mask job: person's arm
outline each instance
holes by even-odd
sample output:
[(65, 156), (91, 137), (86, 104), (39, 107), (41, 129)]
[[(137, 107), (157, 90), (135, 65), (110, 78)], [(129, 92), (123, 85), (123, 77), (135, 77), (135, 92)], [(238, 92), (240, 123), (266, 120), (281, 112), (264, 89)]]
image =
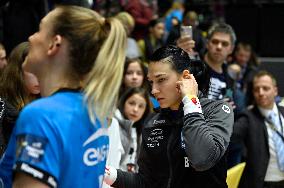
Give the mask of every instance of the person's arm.
[(112, 118), (112, 120), (111, 124), (108, 128), (109, 138), (109, 150), (106, 164), (112, 166), (116, 168), (119, 168), (121, 157), (124, 153), (124, 150), (121, 142), (120, 131), (118, 120), (116, 118)]
[[(199, 171), (204, 171), (209, 169), (215, 165), (223, 156), (228, 146), (232, 132), (234, 119), (232, 107), (226, 103), (222, 101), (217, 101), (213, 102), (208, 100), (208, 102), (201, 107), (198, 98), (193, 99), (187, 96), (183, 98), (185, 118), (184, 119), (183, 136), (185, 141), (186, 147), (186, 152), (192, 167)], [(193, 110), (191, 106), (199, 106), (199, 110)]]
[(104, 179), (105, 183), (111, 186), (111, 187), (122, 188), (146, 188), (151, 187), (152, 184), (154, 180), (153, 181), (154, 176), (151, 170), (151, 166), (152, 165), (148, 164), (150, 159), (151, 160), (147, 154), (146, 153), (142, 142), (138, 163), (139, 169), (139, 173), (125, 172), (121, 170), (118, 170), (112, 167), (106, 167), (105, 175)]
[(183, 107), (184, 115), (184, 123), (182, 132), (186, 147), (185, 150), (191, 165), (196, 171), (204, 171), (209, 169), (215, 165), (223, 156), (229, 144), (233, 128), (234, 116), (232, 108), (229, 104), (222, 101), (214, 101), (207, 99), (202, 99), (202, 107), (197, 96), (198, 90), (198, 85), (193, 75), (188, 70), (184, 70), (182, 74), (183, 78), (177, 82), (178, 87), (183, 97), (182, 101), (184, 105)]
[(145, 183), (143, 178), (140, 173), (125, 172), (121, 170), (117, 170), (117, 178), (115, 182), (111, 185), (112, 187), (123, 188), (144, 188), (148, 187)]
[(142, 175), (140, 171), (140, 169), (138, 173), (126, 172), (115, 168), (110, 166), (107, 166), (105, 172), (104, 178), (104, 182), (112, 187), (119, 188), (133, 188), (131, 187), (140, 188), (145, 188), (150, 186), (146, 186), (146, 184)]
[(20, 172), (21, 173), (16, 173), (14, 182), (13, 183), (13, 188), (49, 188), (49, 186), (41, 182), (30, 176)]
[[(58, 148), (63, 145), (59, 139), (57, 139), (58, 135), (56, 131), (52, 125), (52, 120), (46, 116), (45, 109), (38, 106), (29, 105), (23, 109), (17, 121), (16, 126), (14, 130), (14, 139), (16, 139), (15, 144), (15, 158), (13, 166), (13, 170), (15, 174), (25, 174), (31, 178), (35, 180), (30, 183), (41, 182), (51, 187), (57, 187), (57, 181), (59, 176), (60, 170), (60, 162), (61, 151), (63, 151)], [(22, 175), (17, 177), (13, 180), (15, 184), (21, 186), (19, 182), (26, 181), (26, 177), (22, 179)]]

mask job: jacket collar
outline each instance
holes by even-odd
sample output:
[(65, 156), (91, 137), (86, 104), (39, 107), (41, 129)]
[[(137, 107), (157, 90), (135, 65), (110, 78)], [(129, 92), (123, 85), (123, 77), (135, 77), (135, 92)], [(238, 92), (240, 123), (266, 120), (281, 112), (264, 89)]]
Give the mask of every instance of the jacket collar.
[(125, 119), (120, 111), (120, 110), (117, 109), (114, 114), (114, 117), (118, 120), (120, 127), (128, 132), (130, 132), (133, 125), (133, 122), (131, 120)]

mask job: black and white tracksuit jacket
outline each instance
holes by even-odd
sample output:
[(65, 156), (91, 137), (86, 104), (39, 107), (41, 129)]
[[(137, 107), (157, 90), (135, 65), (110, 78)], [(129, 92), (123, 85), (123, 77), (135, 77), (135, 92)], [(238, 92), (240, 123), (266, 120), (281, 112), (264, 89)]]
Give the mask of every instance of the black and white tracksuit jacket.
[(163, 109), (152, 117), (146, 124), (142, 134), (142, 145), (138, 163), (139, 167), (139, 172), (135, 174), (117, 170), (117, 178), (112, 186), (122, 188), (210, 188), (222, 188), (227, 187), (226, 180), (226, 176), (227, 170), (225, 153), (229, 143), (233, 127), (233, 111), (230, 105), (222, 101), (213, 101), (204, 97), (199, 99), (201, 105), (202, 113), (196, 112), (186, 113), (186, 103), (183, 98), (183, 104), (178, 111), (174, 111), (167, 109)]

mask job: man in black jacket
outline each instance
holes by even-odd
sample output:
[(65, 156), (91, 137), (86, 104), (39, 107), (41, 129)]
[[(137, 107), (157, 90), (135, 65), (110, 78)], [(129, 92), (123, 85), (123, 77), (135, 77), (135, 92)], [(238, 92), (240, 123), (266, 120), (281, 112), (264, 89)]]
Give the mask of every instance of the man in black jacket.
[[(261, 71), (255, 75), (253, 81), (253, 93), (256, 105), (251, 109), (241, 114), (235, 123), (232, 139), (232, 143), (239, 143), (244, 142), (246, 149), (246, 166), (240, 182), (240, 187), (249, 188), (284, 188), (284, 172), (280, 170), (278, 163), (279, 157), (284, 157), (284, 155), (278, 157), (277, 153), (280, 148), (274, 142), (275, 133), (279, 132), (282, 136), (282, 144), (284, 144), (283, 135), (283, 120), (284, 108), (276, 105), (275, 98), (277, 95), (276, 79), (269, 73), (265, 71)], [(275, 126), (269, 119), (270, 113), (275, 113), (280, 125), (280, 129), (276, 128), (277, 129), (272, 128)]]

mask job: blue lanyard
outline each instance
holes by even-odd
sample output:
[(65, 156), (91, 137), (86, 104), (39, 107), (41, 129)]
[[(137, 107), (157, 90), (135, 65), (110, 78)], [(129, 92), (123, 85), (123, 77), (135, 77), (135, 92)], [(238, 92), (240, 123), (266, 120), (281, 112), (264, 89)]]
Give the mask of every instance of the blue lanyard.
[(281, 131), (281, 132), (278, 131), (274, 123), (269, 120), (266, 118), (265, 118), (269, 125), (271, 129), (275, 131), (281, 138), (284, 143), (283, 130), (283, 126), (280, 112), (278, 109), (278, 115)]

